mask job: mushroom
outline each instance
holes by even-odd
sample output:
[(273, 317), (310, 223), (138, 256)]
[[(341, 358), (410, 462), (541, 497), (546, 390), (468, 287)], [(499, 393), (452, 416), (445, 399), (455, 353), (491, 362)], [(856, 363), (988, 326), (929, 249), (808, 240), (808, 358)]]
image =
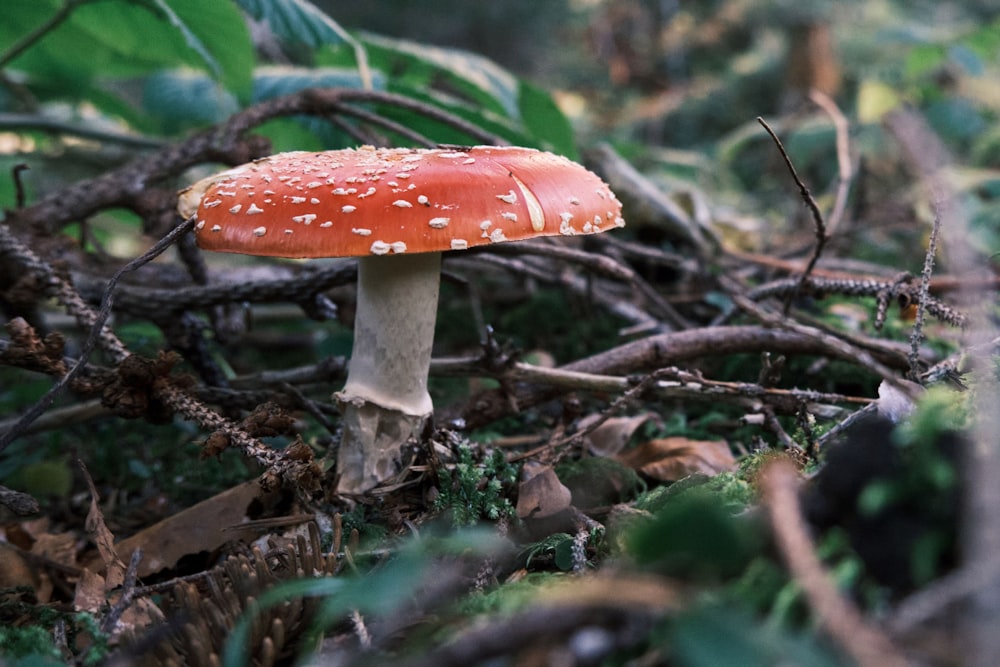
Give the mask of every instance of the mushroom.
[(371, 148), (277, 154), (201, 180), (181, 193), (177, 210), (186, 218), (196, 214), (195, 235), (200, 248), (217, 251), (291, 258), (358, 257), (359, 271), (354, 343), (346, 385), (336, 396), (344, 415), (342, 440), (338, 452), (339, 492), (362, 493), (398, 472), (403, 444), (420, 433), (433, 409), (427, 383), (436, 314), (442, 252), (547, 235), (589, 234), (623, 226), (620, 202), (598, 176), (564, 157), (527, 148), (478, 146), (440, 149)]

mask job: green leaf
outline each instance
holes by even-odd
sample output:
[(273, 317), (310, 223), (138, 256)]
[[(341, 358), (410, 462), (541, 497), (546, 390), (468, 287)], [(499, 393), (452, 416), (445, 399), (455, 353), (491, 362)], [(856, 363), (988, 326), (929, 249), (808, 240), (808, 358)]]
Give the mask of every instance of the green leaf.
[[(273, 66), (258, 68), (254, 78), (253, 91), (253, 101), (257, 102), (292, 93), (308, 88), (319, 87), (362, 88), (365, 84), (357, 70), (339, 67), (310, 67)], [(378, 71), (371, 82), (375, 90), (384, 90), (386, 85), (385, 77)]]
[(158, 119), (160, 124), (159, 131), (168, 134), (174, 134), (186, 129), (218, 123), (237, 111), (239, 107), (234, 96), (209, 77), (201, 73), (189, 70), (173, 70), (156, 73), (146, 79), (143, 90), (143, 104), (148, 118)]
[[(26, 72), (29, 86), (37, 83), (65, 89), (62, 98), (85, 97), (97, 82), (113, 78), (140, 76), (162, 69), (185, 65), (211, 72), (238, 95), (249, 93), (254, 52), (243, 18), (229, 0), (151, 0), (144, 2), (106, 1), (80, 4), (67, 19), (56, 26), (10, 63), (9, 67)], [(57, 12), (59, 4), (51, 0), (26, 1), (14, 0), (5, 10), (5, 19), (0, 25), (0, 52), (8, 49), (27, 32), (36, 29)]]
[(326, 44), (354, 43), (352, 39), (343, 28), (314, 5), (306, 0), (236, 0), (237, 4), (255, 19), (265, 21), (272, 31), (280, 40), (293, 44), (300, 44), (314, 49)]
[(215, 62), (217, 69), (217, 79), (240, 99), (246, 99), (250, 92), (255, 61), (254, 48), (244, 17), (231, 0), (159, 0), (170, 6), (180, 23), (177, 27), (188, 42), (199, 54), (203, 52)]
[(571, 124), (556, 104), (548, 92), (522, 80), (519, 84), (518, 95), (518, 110), (526, 130), (541, 141), (541, 147), (563, 155), (572, 159), (579, 159)]
[(439, 95), (451, 97), (455, 102), (459, 101), (486, 108), (510, 118), (520, 120), (518, 104), (519, 83), (516, 77), (487, 58), (461, 50), (431, 46), (405, 40), (366, 34), (364, 40), (372, 66), (392, 74), (392, 82), (432, 90)]

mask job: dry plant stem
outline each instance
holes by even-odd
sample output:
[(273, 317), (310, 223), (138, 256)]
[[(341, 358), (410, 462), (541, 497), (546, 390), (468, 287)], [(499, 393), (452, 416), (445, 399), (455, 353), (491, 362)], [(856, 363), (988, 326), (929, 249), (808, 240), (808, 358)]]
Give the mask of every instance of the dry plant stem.
[(822, 253), (828, 238), (826, 227), (822, 214), (815, 200), (806, 186), (799, 177), (791, 160), (778, 137), (762, 117), (757, 117), (758, 121), (768, 133), (776, 145), (789, 171), (799, 190), (800, 195), (812, 214), (815, 228), (816, 244), (813, 253), (800, 278), (800, 287), (786, 299), (784, 310), (786, 315), (794, 298), (798, 291), (808, 278), (820, 257)]
[[(798, 354), (825, 355), (855, 363), (859, 361), (853, 350), (831, 343), (828, 337), (821, 337), (759, 326), (725, 326), (689, 330), (655, 335), (628, 343), (560, 367), (567, 371), (613, 375), (627, 374), (664, 367), (697, 358), (716, 358), (730, 354), (770, 352), (789, 355)], [(500, 390), (489, 390), (473, 396), (459, 412), (445, 412), (441, 417), (445, 422), (462, 425), (460, 428), (476, 428), (512, 413), (512, 408), (506, 395)], [(560, 392), (550, 387), (529, 386), (518, 387), (514, 397), (518, 406), (524, 409), (557, 397)]]
[(218, 431), (224, 432), (229, 438), (231, 444), (240, 449), (245, 456), (252, 459), (284, 480), (294, 480), (299, 479), (308, 472), (308, 465), (300, 461), (296, 461), (284, 456), (282, 452), (269, 447), (229, 420), (225, 418), (183, 391), (165, 382), (159, 382), (156, 387), (157, 397), (175, 412), (196, 423), (204, 430), (213, 432)]
[(836, 131), (836, 146), (838, 166), (838, 181), (834, 204), (828, 217), (827, 227), (828, 233), (832, 235), (842, 220), (847, 207), (847, 202), (853, 175), (850, 153), (849, 140), (849, 124), (847, 119), (838, 107), (833, 99), (821, 91), (813, 89), (809, 94), (810, 100), (818, 106), (830, 117)]
[(359, 259), (358, 295), (353, 349), (345, 388), (335, 396), (343, 409), (343, 435), (337, 455), (337, 469), (340, 476), (338, 491), (351, 494), (363, 493), (399, 471), (402, 448), (410, 438), (419, 435), (434, 406), (426, 389), (437, 309), (441, 256), (439, 252), (388, 257), (364, 257)]
[(924, 318), (929, 298), (929, 288), (934, 266), (941, 224), (940, 210), (935, 206), (935, 213), (928, 241), (917, 300), (917, 311), (910, 338), (910, 351), (908, 358), (910, 367), (909, 378), (915, 381), (919, 379), (921, 370), (920, 363), (920, 348), (923, 337), (923, 330)]
[[(161, 254), (181, 236), (192, 228), (194, 223), (193, 218), (178, 226), (141, 256), (131, 261), (116, 272), (109, 282), (103, 298), (100, 310), (96, 313), (85, 303), (72, 285), (58, 277), (49, 266), (40, 260), (27, 247), (20, 247), (4, 225), (0, 225), (0, 244), (7, 245), (13, 243), (20, 257), (29, 260), (54, 288), (55, 296), (66, 309), (84, 325), (90, 328), (88, 337), (75, 364), (29, 410), (25, 412), (13, 427), (0, 436), (0, 453), (26, 428), (50, 406), (55, 398), (86, 366), (90, 355), (99, 343), (118, 364), (129, 355), (124, 345), (105, 323), (110, 316), (116, 286), (124, 274), (133, 271)], [(4, 254), (4, 248), (0, 245), (0, 255)]]
[(741, 294), (739, 286), (733, 281), (724, 277), (720, 277), (720, 281), (724, 288), (729, 291), (732, 299), (739, 307), (768, 325), (779, 327), (808, 336), (813, 336), (839, 351), (839, 357), (853, 360), (894, 385), (899, 385), (899, 378), (894, 371), (877, 360), (867, 351), (850, 344), (834, 336), (813, 327), (802, 325), (789, 318), (776, 313), (772, 313)]
[(777, 545), (795, 580), (803, 590), (810, 607), (829, 634), (861, 667), (905, 667), (910, 663), (900, 654), (887, 637), (866, 622), (858, 610), (837, 589), (819, 561), (802, 517), (797, 492), (798, 473), (791, 464), (780, 462), (769, 465), (762, 477), (763, 489)]

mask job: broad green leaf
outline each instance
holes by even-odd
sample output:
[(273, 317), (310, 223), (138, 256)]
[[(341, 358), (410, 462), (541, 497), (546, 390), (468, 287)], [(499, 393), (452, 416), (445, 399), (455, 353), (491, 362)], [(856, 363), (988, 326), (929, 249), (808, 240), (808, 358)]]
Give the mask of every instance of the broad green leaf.
[(518, 104), (520, 116), (528, 133), (540, 140), (540, 146), (573, 159), (578, 159), (572, 127), (566, 117), (555, 103), (550, 94), (544, 90), (522, 80), (519, 85)]
[(232, 0), (161, 0), (167, 4), (182, 23), (184, 36), (199, 43), (218, 66), (218, 78), (223, 85), (242, 99), (246, 99), (250, 92), (255, 58), (254, 49), (244, 17)]
[[(362, 88), (364, 83), (359, 73), (353, 69), (334, 67), (316, 67), (310, 68), (283, 66), (258, 67), (254, 77), (253, 92), (253, 101), (257, 102), (292, 93), (308, 88), (321, 87)], [(372, 83), (375, 90), (384, 90), (386, 85), (385, 78), (380, 72), (375, 72)]]
[(295, 44), (301, 44), (313, 49), (328, 44), (352, 43), (352, 39), (347, 32), (332, 19), (307, 0), (236, 0), (237, 4), (255, 19), (265, 21), (273, 33), (283, 41)]
[[(187, 65), (214, 73), (229, 87), (239, 94), (248, 93), (253, 59), (252, 47), (242, 16), (228, 0), (150, 0), (143, 3), (105, 0), (80, 5), (62, 22), (10, 63), (10, 67), (28, 73), (28, 84), (50, 82), (65, 86), (68, 96), (85, 96), (94, 80), (110, 78), (139, 76), (167, 67)], [(39, 27), (56, 13), (60, 4), (51, 0), (8, 0), (0, 34), (0, 51), (9, 48), (24, 34)]]
[(219, 85), (216, 81), (202, 73), (190, 70), (173, 70), (156, 73), (144, 80), (143, 105), (148, 117), (160, 121), (159, 132), (173, 134), (188, 129), (218, 123), (237, 111), (239, 107), (233, 95)]
[(431, 46), (409, 41), (366, 34), (364, 40), (372, 66), (387, 72), (392, 72), (392, 81), (416, 87), (424, 87), (469, 103), (485, 107), (514, 119), (519, 119), (518, 98), (518, 81), (516, 77), (487, 58), (461, 50)]

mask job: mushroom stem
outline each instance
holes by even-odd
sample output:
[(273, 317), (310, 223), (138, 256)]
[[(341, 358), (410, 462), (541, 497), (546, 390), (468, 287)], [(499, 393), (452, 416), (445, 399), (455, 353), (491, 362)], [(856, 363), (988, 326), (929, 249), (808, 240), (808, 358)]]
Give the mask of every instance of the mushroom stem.
[(361, 494), (399, 471), (402, 447), (413, 436), (419, 434), (433, 408), (427, 385), (438, 299), (441, 259), (441, 253), (421, 253), (412, 255), (370, 256), (359, 259), (358, 294), (353, 348), (347, 381), (343, 390), (335, 395), (343, 413), (343, 434), (338, 452), (339, 492)]

